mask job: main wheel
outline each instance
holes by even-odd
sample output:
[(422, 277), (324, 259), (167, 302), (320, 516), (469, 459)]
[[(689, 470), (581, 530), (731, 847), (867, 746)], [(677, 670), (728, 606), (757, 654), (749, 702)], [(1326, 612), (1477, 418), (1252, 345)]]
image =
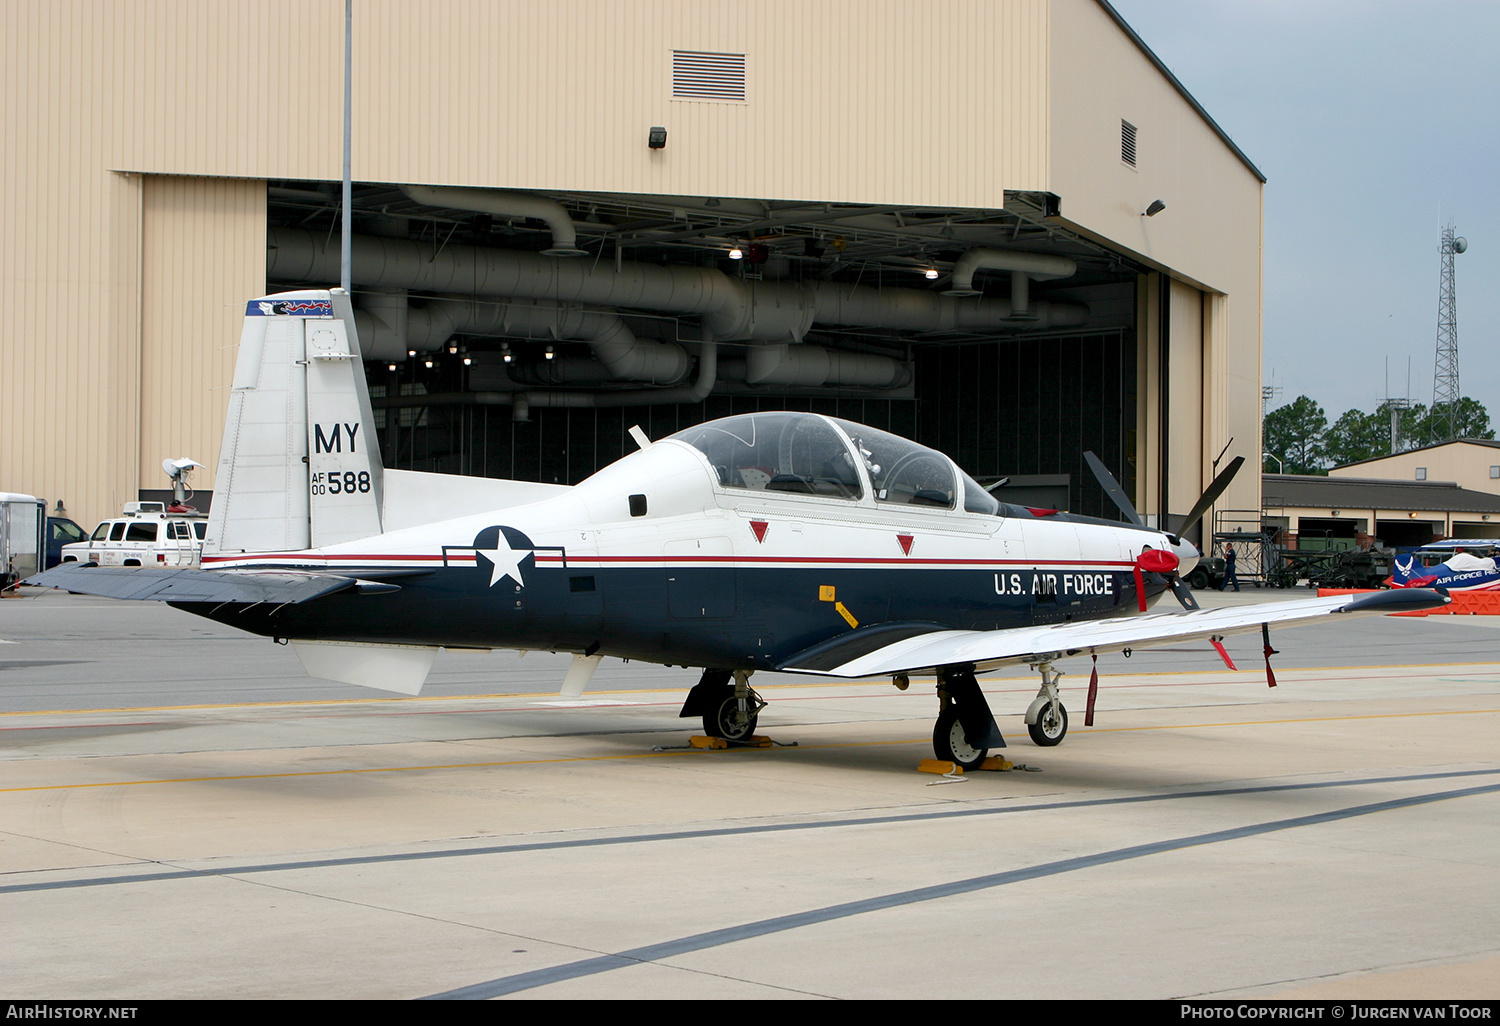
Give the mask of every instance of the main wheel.
[(732, 741), (747, 741), (754, 733), (758, 719), (758, 710), (753, 699), (748, 701), (752, 711), (742, 712), (739, 707), (739, 703), (731, 686), (723, 697), (716, 699), (711, 710), (703, 714), (703, 726), (706, 735)]
[(951, 761), (966, 771), (978, 768), (988, 756), (988, 748), (976, 748), (968, 743), (963, 726), (959, 720), (956, 707), (950, 704), (944, 707), (939, 715), (934, 728), (933, 745), (936, 758), (943, 761)]
[(1044, 747), (1057, 746), (1064, 738), (1068, 728), (1068, 716), (1065, 708), (1059, 702), (1055, 707), (1050, 702), (1042, 707), (1038, 714), (1036, 723), (1028, 725), (1029, 734), (1036, 745)]

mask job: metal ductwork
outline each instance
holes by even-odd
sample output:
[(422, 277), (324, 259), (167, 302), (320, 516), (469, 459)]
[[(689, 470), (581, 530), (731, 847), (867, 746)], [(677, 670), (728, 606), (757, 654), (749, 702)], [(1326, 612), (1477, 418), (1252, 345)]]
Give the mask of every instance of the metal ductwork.
[(909, 384), (912, 378), (910, 367), (889, 357), (832, 350), (811, 344), (795, 345), (781, 343), (751, 347), (745, 356), (745, 381), (751, 385), (815, 386), (824, 385), (858, 387), (895, 388)]
[(606, 408), (651, 404), (691, 404), (701, 402), (711, 393), (717, 378), (717, 342), (705, 341), (700, 344), (698, 370), (694, 385), (665, 389), (625, 389), (599, 392), (496, 390), (388, 397), (376, 400), (373, 407), (380, 409), (461, 405), (510, 405), (515, 422), (528, 422), (530, 408), (536, 407), (579, 408)]
[(1066, 257), (1021, 251), (975, 248), (965, 252), (954, 265), (951, 286), (942, 293), (949, 297), (973, 297), (981, 294), (973, 285), (974, 274), (981, 269), (1011, 272), (1011, 319), (1032, 321), (1044, 320), (1046, 315), (1029, 304), (1029, 279), (1048, 280), (1069, 277), (1076, 273), (1076, 262)]
[[(665, 385), (682, 381), (692, 364), (683, 348), (675, 344), (638, 339), (619, 316), (612, 313), (587, 310), (547, 301), (506, 303), (452, 299), (430, 300), (424, 308), (408, 309), (403, 291), (395, 293), (376, 293), (363, 298), (355, 319), (365, 357), (372, 359), (404, 359), (410, 351), (429, 352), (441, 349), (455, 333), (587, 342), (605, 371), (605, 379), (636, 381)], [(400, 312), (392, 308), (392, 300), (399, 300)], [(593, 377), (585, 370), (579, 378)], [(405, 327), (397, 327), (398, 316)]]
[[(800, 341), (813, 323), (931, 332), (1017, 330), (1010, 301), (994, 299), (962, 299), (914, 289), (882, 289), (826, 283), (810, 284), (743, 282), (711, 269), (626, 262), (617, 268), (505, 250), (449, 246), (434, 253), (431, 246), (409, 240), (356, 236), (353, 241), (353, 281), (363, 287), (420, 289), (429, 292), (553, 300), (619, 309), (634, 309), (702, 316), (705, 329), (721, 340)], [(301, 229), (272, 228), (268, 275), (281, 280), (308, 281), (335, 280), (339, 273), (339, 253), (322, 234)], [(1077, 327), (1087, 322), (1088, 308), (1079, 304), (1051, 304), (1040, 301), (1030, 305), (1034, 323), (1044, 327)], [(1057, 260), (1030, 253), (1034, 259)]]
[(573, 257), (587, 255), (577, 246), (575, 228), (570, 215), (562, 205), (552, 200), (531, 194), (484, 189), (414, 185), (402, 185), (401, 190), (410, 199), (428, 206), (461, 209), (505, 217), (526, 217), (547, 222), (553, 238), (552, 247), (543, 251), (543, 255), (554, 257)]

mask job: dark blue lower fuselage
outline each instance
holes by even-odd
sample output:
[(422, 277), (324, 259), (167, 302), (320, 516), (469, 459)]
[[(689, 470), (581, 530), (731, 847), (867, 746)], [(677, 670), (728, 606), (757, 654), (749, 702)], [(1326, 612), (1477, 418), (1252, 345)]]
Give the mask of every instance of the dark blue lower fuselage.
[[(184, 604), (179, 608), (270, 637), (372, 643), (584, 652), (686, 666), (771, 669), (785, 664), (798, 653), (855, 629), (890, 622), (925, 622), (948, 629), (991, 630), (1135, 613), (1138, 601), (1132, 572), (1053, 568), (917, 569), (686, 567), (528, 568), (524, 588), (505, 578), (492, 586), (487, 569), (446, 568), (391, 578), (401, 590), (367, 593), (349, 590), (299, 605), (263, 606)], [(1162, 590), (1148, 584), (1148, 596)]]

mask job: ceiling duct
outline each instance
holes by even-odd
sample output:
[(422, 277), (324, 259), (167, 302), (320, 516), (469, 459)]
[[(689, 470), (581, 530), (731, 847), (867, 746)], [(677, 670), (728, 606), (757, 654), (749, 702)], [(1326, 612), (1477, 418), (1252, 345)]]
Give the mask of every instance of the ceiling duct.
[(1035, 321), (1043, 317), (1029, 303), (1029, 279), (1048, 280), (1069, 277), (1076, 273), (1076, 263), (1069, 258), (1048, 254), (986, 248), (975, 248), (965, 252), (954, 265), (951, 286), (942, 294), (949, 297), (974, 297), (982, 294), (974, 288), (973, 279), (977, 270), (1010, 271), (1012, 279), (1011, 300), (1013, 319)]
[(524, 217), (538, 219), (547, 223), (552, 234), (552, 247), (541, 252), (546, 257), (574, 257), (586, 255), (577, 245), (576, 231), (570, 215), (562, 205), (552, 200), (531, 194), (482, 189), (417, 185), (401, 185), (401, 190), (409, 199), (427, 206), (467, 210), (505, 217)]
[[(800, 341), (813, 323), (924, 332), (1017, 330), (1009, 300), (941, 296), (926, 290), (820, 283), (745, 282), (708, 268), (623, 262), (618, 268), (578, 261), (558, 261), (526, 252), (450, 245), (434, 253), (432, 246), (410, 240), (357, 236), (353, 240), (352, 278), (361, 287), (418, 289), (429, 292), (550, 300), (621, 309), (701, 315), (705, 329), (718, 339), (777, 342)], [(306, 282), (335, 280), (339, 273), (339, 253), (322, 234), (295, 228), (271, 228), (268, 275), (277, 280)], [(1037, 301), (1028, 307), (1036, 325), (1043, 327), (1080, 327), (1088, 320), (1086, 305)], [(1026, 254), (1041, 263), (1035, 276), (1057, 276), (1055, 258)]]
[[(361, 296), (361, 308), (356, 311), (356, 327), (366, 356), (375, 360), (405, 359), (409, 351), (428, 352), (440, 349), (456, 334), (535, 338), (541, 340), (575, 340), (587, 343), (610, 379), (669, 384), (680, 382), (690, 370), (691, 360), (679, 344), (638, 339), (617, 314), (588, 310), (545, 300), (515, 303), (446, 298), (430, 300), (423, 308), (406, 309), (405, 293)], [(598, 377), (580, 369), (579, 378)], [(401, 311), (391, 307), (392, 298), (399, 300)], [(396, 328), (397, 317), (405, 328)]]

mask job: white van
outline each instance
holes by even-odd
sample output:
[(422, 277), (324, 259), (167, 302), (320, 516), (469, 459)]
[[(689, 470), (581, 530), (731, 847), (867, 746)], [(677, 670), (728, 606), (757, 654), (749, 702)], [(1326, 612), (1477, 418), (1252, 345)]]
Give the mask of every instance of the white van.
[(132, 502), (126, 504), (122, 517), (101, 522), (87, 541), (62, 546), (62, 562), (94, 562), (101, 566), (198, 567), (208, 519), (200, 515), (169, 513), (163, 502)]

